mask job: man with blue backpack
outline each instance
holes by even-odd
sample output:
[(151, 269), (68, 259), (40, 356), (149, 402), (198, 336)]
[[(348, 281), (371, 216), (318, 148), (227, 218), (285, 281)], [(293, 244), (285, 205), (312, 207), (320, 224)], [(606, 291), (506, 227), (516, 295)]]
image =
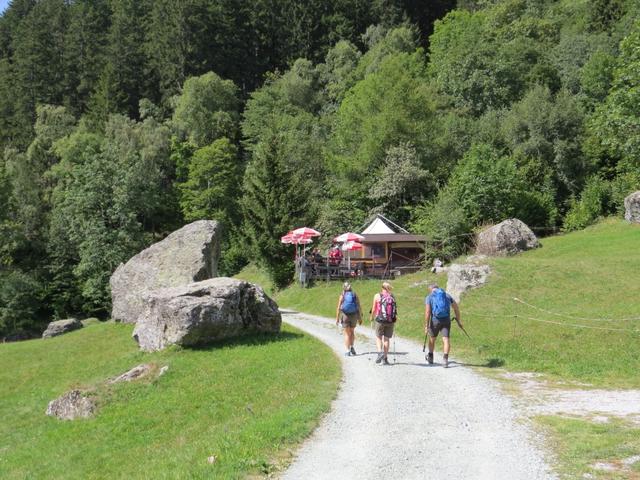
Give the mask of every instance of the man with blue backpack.
[(448, 357), (450, 349), (450, 343), (449, 338), (451, 326), (451, 307), (453, 307), (458, 324), (463, 328), (462, 321), (458, 305), (450, 295), (436, 284), (431, 284), (429, 287), (430, 293), (425, 299), (425, 332), (429, 337), (428, 352), (426, 359), (430, 365), (434, 363), (433, 354), (435, 346), (435, 341), (439, 333), (442, 333), (443, 341), (443, 359), (444, 367), (448, 368)]
[(336, 326), (340, 322), (343, 328), (346, 351), (345, 356), (355, 356), (356, 352), (354, 348), (355, 335), (354, 332), (357, 324), (362, 324), (362, 313), (358, 297), (353, 291), (350, 283), (346, 281), (343, 285), (343, 290), (339, 298), (336, 315)]

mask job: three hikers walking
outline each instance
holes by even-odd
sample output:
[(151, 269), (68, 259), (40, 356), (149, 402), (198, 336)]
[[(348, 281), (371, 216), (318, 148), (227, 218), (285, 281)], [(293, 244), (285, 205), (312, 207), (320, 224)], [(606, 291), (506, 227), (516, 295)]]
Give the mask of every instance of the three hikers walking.
[[(462, 330), (464, 329), (458, 304), (445, 290), (439, 288), (437, 284), (429, 284), (429, 293), (425, 298), (425, 333), (428, 337), (428, 352), (425, 358), (429, 364), (434, 364), (434, 352), (436, 339), (441, 333), (443, 341), (443, 365), (448, 368), (450, 347), (451, 307), (455, 314), (455, 319)], [(379, 293), (374, 294), (372, 307), (370, 311), (370, 321), (375, 320), (375, 330), (377, 353), (376, 364), (389, 365), (388, 356), (390, 341), (393, 336), (395, 324), (397, 320), (397, 306), (396, 299), (392, 292), (392, 285), (388, 282), (383, 282)], [(356, 352), (354, 346), (356, 325), (362, 324), (362, 313), (359, 299), (349, 282), (345, 282), (337, 304), (336, 317), (336, 325), (341, 324), (344, 334), (345, 356), (355, 356)]]
[(428, 352), (426, 359), (429, 364), (433, 364), (435, 341), (438, 334), (442, 333), (443, 343), (443, 362), (445, 367), (448, 367), (448, 359), (450, 348), (450, 342), (449, 338), (451, 326), (451, 307), (453, 307), (456, 316), (456, 320), (460, 327), (463, 328), (462, 321), (458, 305), (453, 298), (436, 284), (431, 284), (429, 287), (430, 293), (425, 299), (425, 334), (429, 336)]

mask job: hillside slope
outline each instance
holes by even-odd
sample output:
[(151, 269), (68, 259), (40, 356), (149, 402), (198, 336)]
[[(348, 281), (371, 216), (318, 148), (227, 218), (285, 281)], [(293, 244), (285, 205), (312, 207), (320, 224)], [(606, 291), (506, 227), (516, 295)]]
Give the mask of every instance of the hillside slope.
[[(472, 340), (466, 338), (455, 328), (452, 341), (454, 355), (492, 366), (503, 365), (510, 370), (542, 372), (562, 379), (582, 381), (605, 386), (640, 387), (640, 294), (640, 227), (612, 219), (579, 232), (542, 239), (542, 248), (513, 257), (490, 260), (493, 270), (488, 285), (464, 295), (461, 305), (463, 318)], [(434, 280), (446, 286), (446, 277), (425, 272), (397, 278), (393, 283), (399, 306), (400, 318), (397, 333), (423, 341), (424, 297), (427, 292), (426, 284)], [(276, 295), (279, 305), (310, 313), (334, 317), (341, 284), (321, 282), (307, 291), (294, 286)], [(369, 311), (372, 296), (379, 287), (379, 280), (354, 281), (354, 287), (362, 300), (364, 312)]]

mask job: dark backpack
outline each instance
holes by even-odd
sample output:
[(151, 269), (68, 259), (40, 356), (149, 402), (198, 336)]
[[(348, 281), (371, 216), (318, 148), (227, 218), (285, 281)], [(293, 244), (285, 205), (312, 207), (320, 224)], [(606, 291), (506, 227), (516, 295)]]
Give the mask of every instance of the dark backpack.
[(380, 310), (375, 320), (382, 323), (394, 323), (397, 318), (397, 307), (395, 299), (391, 294), (385, 293), (387, 294), (381, 294), (380, 303)]
[(430, 300), (433, 318), (438, 319), (450, 318), (450, 309), (451, 303), (446, 292), (442, 289), (439, 288), (434, 290), (431, 295), (431, 300)]
[(343, 300), (341, 308), (342, 312), (346, 314), (355, 314), (358, 310), (356, 299), (356, 294), (351, 291), (346, 291), (343, 296)]

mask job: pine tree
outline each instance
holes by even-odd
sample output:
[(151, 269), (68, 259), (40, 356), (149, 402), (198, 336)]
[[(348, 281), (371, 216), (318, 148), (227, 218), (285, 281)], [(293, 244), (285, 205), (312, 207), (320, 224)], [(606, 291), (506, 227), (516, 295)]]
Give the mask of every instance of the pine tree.
[(286, 286), (292, 279), (294, 269), (290, 247), (280, 242), (280, 237), (292, 228), (304, 223), (306, 215), (306, 191), (299, 186), (294, 172), (287, 168), (283, 153), (283, 140), (276, 132), (257, 147), (253, 160), (249, 165), (245, 174), (244, 193), (241, 203), (247, 232), (257, 259), (264, 263), (275, 285), (279, 288)]
[(69, 7), (69, 26), (65, 35), (64, 56), (64, 71), (65, 103), (73, 114), (77, 115), (84, 113), (90, 96), (95, 90), (105, 62), (105, 54), (110, 17), (110, 11), (105, 0), (79, 0), (72, 3)]
[(12, 58), (14, 91), (12, 96), (15, 103), (14, 112), (14, 121), (18, 128), (22, 146), (32, 137), (32, 126), (35, 119), (36, 104), (61, 104), (63, 99), (63, 83), (64, 67), (62, 54), (67, 23), (67, 13), (64, 0), (43, 0), (36, 3), (16, 29), (12, 44), (13, 54)]

